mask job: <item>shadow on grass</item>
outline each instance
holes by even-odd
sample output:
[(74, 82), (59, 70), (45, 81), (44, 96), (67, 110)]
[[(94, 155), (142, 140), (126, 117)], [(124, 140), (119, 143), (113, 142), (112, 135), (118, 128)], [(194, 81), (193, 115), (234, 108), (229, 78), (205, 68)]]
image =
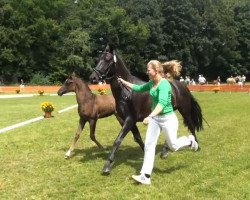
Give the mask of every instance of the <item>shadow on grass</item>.
[[(113, 170), (123, 164), (131, 167), (134, 168), (137, 173), (139, 173), (143, 162), (143, 158), (144, 154), (142, 150), (138, 145), (138, 147), (134, 147), (126, 145), (121, 145), (118, 151), (116, 152), (114, 161), (111, 168)], [(83, 155), (83, 156), (80, 160), (80, 162), (84, 163), (89, 162), (98, 158), (104, 160), (103, 165), (107, 160), (110, 154), (113, 147), (114, 146), (108, 146), (108, 149), (104, 150), (98, 148), (98, 147), (94, 146), (93, 147), (82, 149), (75, 149), (69, 159), (69, 160), (75, 157)], [(171, 173), (173, 172), (187, 167), (187, 165), (180, 164), (178, 165), (169, 167), (163, 170), (155, 167), (153, 172), (162, 173)], [(156, 149), (157, 155), (160, 151), (161, 153), (162, 146), (160, 143), (159, 145), (157, 145)], [(66, 152), (66, 149), (63, 149), (64, 152)], [(101, 169), (104, 166), (100, 166)], [(155, 157), (158, 159), (160, 158)], [(172, 152), (167, 152), (170, 153)]]

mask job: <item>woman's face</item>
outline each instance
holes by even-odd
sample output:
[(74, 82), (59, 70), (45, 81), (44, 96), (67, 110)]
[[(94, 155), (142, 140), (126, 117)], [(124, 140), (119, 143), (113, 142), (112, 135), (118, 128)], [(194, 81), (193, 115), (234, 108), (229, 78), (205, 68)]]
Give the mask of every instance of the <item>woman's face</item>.
[(149, 64), (147, 67), (147, 73), (149, 77), (150, 80), (151, 78), (151, 80), (155, 78), (157, 74), (156, 70), (152, 68), (153, 67)]

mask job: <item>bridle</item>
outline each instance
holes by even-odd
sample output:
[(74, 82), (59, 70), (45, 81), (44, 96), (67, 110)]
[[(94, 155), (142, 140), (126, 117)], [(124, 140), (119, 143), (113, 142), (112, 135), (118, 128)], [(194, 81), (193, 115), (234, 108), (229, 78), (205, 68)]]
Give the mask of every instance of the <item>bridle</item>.
[[(104, 73), (100, 72), (101, 71), (95, 68), (93, 68), (94, 72), (97, 74), (98, 78), (102, 81), (103, 79), (107, 80), (110, 80), (114, 78), (118, 78), (118, 77), (114, 75), (110, 76), (108, 76), (109, 73), (111, 69), (111, 67), (114, 63), (115, 66), (113, 67), (116, 67), (117, 59), (116, 55), (114, 54), (109, 53), (111, 52), (105, 52), (101, 54), (108, 54), (112, 56), (113, 58), (112, 60), (108, 65)], [(125, 85), (123, 83), (119, 82), (119, 84), (121, 88), (125, 88), (127, 91), (126, 93), (122, 92), (122, 98), (125, 100), (130, 100), (131, 98), (131, 89), (130, 89)]]
[(99, 70), (95, 68), (93, 68), (94, 72), (96, 73), (98, 77), (101, 81), (104, 80), (110, 80), (114, 78), (115, 77), (114, 75), (110, 76), (108, 76), (109, 73), (111, 69), (111, 67), (114, 63), (116, 66), (117, 59), (115, 53), (114, 55), (109, 52), (105, 52), (101, 54), (108, 54), (112, 56), (113, 58), (111, 62), (109, 62), (109, 63), (104, 73), (103, 73)]

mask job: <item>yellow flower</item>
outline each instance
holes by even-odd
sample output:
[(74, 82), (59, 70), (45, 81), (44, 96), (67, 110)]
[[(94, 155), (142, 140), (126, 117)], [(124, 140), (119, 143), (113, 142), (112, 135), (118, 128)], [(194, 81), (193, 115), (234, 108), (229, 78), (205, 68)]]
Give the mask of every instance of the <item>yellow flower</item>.
[(219, 90), (220, 92), (220, 87), (219, 87), (212, 88), (212, 92), (213, 90), (216, 94)]
[(44, 90), (38, 90), (38, 94), (40, 94), (42, 96), (44, 92)]
[(104, 88), (99, 88), (98, 90), (99, 94), (104, 95), (102, 94), (106, 94), (106, 89)]
[(43, 102), (41, 105), (41, 109), (45, 112), (50, 112), (54, 111), (55, 108), (53, 104), (49, 102)]

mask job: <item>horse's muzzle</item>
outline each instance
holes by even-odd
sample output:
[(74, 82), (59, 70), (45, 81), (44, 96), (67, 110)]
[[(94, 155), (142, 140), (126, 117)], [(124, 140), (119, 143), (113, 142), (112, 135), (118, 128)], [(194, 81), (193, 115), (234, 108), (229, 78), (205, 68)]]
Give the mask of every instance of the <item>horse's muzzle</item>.
[(92, 84), (96, 84), (100, 82), (99, 78), (93, 74), (93, 75), (90, 76), (90, 81)]

